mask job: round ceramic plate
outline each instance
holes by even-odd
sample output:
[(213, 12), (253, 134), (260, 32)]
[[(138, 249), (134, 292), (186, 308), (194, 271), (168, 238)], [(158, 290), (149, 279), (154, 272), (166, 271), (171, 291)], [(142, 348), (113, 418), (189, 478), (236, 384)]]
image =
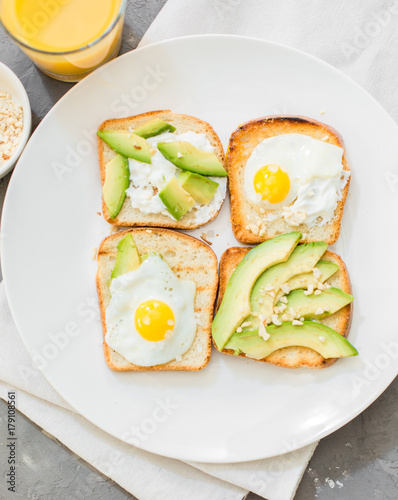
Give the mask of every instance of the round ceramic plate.
[[(197, 36), (166, 41), (126, 54), (87, 77), (56, 104), (37, 129), (22, 156), (13, 175), (5, 203), (2, 226), (2, 256), (4, 277), (11, 310), (21, 336), (43, 373), (61, 396), (86, 418), (108, 433), (149, 451), (180, 459), (208, 462), (237, 462), (275, 456), (321, 439), (356, 416), (385, 390), (397, 373), (398, 342), (392, 314), (396, 308), (398, 232), (394, 229), (398, 206), (398, 127), (372, 97), (341, 73), (321, 61), (295, 50), (258, 40), (229, 36)], [(302, 115), (324, 121), (342, 133), (352, 171), (352, 180), (338, 243), (333, 249), (342, 255), (350, 272), (355, 300), (354, 314), (349, 340), (359, 349), (359, 357), (340, 360), (325, 370), (300, 369), (295, 371), (213, 352), (209, 365), (200, 372), (114, 373), (105, 365), (95, 286), (96, 263), (92, 259), (92, 251), (110, 231), (101, 214), (101, 190), (96, 152), (96, 130), (101, 120), (168, 108), (175, 112), (194, 115), (211, 123), (226, 147), (230, 133), (242, 122), (266, 115), (281, 114)], [(206, 231), (219, 258), (226, 248), (237, 244), (231, 233), (228, 202), (216, 220), (205, 228), (192, 233), (197, 236)]]

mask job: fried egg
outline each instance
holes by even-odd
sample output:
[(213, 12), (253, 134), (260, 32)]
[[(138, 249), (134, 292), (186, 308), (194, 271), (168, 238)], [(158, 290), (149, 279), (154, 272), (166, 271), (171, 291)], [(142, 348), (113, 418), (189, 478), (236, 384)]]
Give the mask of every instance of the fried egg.
[[(148, 146), (151, 153), (151, 164), (144, 163), (133, 159), (129, 159), (130, 181), (130, 186), (126, 191), (127, 196), (129, 196), (132, 208), (139, 209), (142, 213), (155, 214), (160, 213), (174, 219), (159, 197), (158, 194), (171, 178), (177, 175), (181, 170), (163, 156), (157, 148), (157, 142), (164, 142), (185, 141), (190, 143), (199, 149), (208, 152), (213, 152), (214, 148), (205, 134), (197, 133), (190, 131), (180, 134), (167, 132), (147, 139)], [(227, 179), (219, 177), (208, 177), (219, 184), (219, 185), (213, 198), (208, 205), (195, 204), (195, 222), (199, 224), (207, 221), (218, 211), (225, 197), (227, 184)]]
[[(246, 164), (244, 174), (244, 187), (247, 197), (258, 207), (268, 210), (279, 210), (291, 206), (292, 211), (305, 214), (307, 224), (320, 216), (325, 220), (332, 217), (343, 189), (348, 179), (342, 164), (343, 149), (339, 147), (302, 134), (283, 134), (277, 136), (264, 139), (253, 151)], [(307, 210), (312, 214), (307, 219)]]
[(110, 289), (111, 299), (106, 311), (106, 322), (107, 332), (105, 338), (105, 342), (128, 361), (139, 366), (152, 366), (165, 363), (179, 358), (188, 351), (192, 344), (196, 333), (196, 324), (194, 308), (196, 284), (192, 281), (178, 279), (164, 260), (159, 255), (151, 255), (135, 270), (119, 276), (112, 280)]

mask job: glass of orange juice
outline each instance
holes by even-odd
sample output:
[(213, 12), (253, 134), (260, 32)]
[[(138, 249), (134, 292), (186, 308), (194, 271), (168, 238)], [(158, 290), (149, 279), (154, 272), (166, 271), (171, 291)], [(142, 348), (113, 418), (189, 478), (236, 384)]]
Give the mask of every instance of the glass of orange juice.
[(59, 80), (72, 82), (79, 81), (94, 69), (117, 56), (120, 48), (124, 17), (127, 0), (0, 0), (0, 20), (9, 35), (44, 73)]

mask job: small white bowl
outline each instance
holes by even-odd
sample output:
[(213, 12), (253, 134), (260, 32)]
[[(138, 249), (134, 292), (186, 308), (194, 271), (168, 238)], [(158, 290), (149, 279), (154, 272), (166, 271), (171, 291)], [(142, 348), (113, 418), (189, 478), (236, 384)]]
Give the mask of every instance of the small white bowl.
[(0, 91), (4, 91), (8, 93), (13, 100), (22, 106), (23, 110), (23, 128), (19, 144), (10, 158), (4, 164), (0, 165), (0, 178), (1, 178), (11, 171), (15, 165), (25, 146), (29, 138), (31, 131), (31, 109), (28, 96), (23, 85), (14, 72), (1, 62), (0, 64)]

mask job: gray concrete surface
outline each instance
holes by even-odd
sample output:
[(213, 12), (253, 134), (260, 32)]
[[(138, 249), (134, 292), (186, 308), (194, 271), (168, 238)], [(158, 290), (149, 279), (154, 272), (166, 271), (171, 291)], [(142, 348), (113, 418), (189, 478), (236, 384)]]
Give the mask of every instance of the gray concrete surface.
[[(398, 380), (395, 380), (380, 398), (362, 414), (344, 427), (323, 440), (318, 447), (306, 471), (294, 500), (330, 500), (334, 499), (351, 500), (396, 500), (398, 496)], [(0, 500), (11, 498), (46, 500), (67, 499), (107, 500), (125, 500), (133, 497), (60, 444), (49, 437), (39, 428), (22, 415), (18, 413), (18, 469), (19, 475), (18, 494), (8, 496), (4, 487), (4, 464), (6, 453), (3, 434), (7, 407), (0, 399)], [(40, 73), (0, 29), (0, 59), (18, 74), (29, 94), (33, 112), (33, 122), (35, 127), (52, 106), (71, 86), (51, 79)], [(166, 0), (129, 0), (123, 39), (122, 53), (134, 48)], [(0, 213), (9, 179), (11, 174), (0, 180)], [(256, 495), (250, 494), (246, 500), (259, 500)]]

